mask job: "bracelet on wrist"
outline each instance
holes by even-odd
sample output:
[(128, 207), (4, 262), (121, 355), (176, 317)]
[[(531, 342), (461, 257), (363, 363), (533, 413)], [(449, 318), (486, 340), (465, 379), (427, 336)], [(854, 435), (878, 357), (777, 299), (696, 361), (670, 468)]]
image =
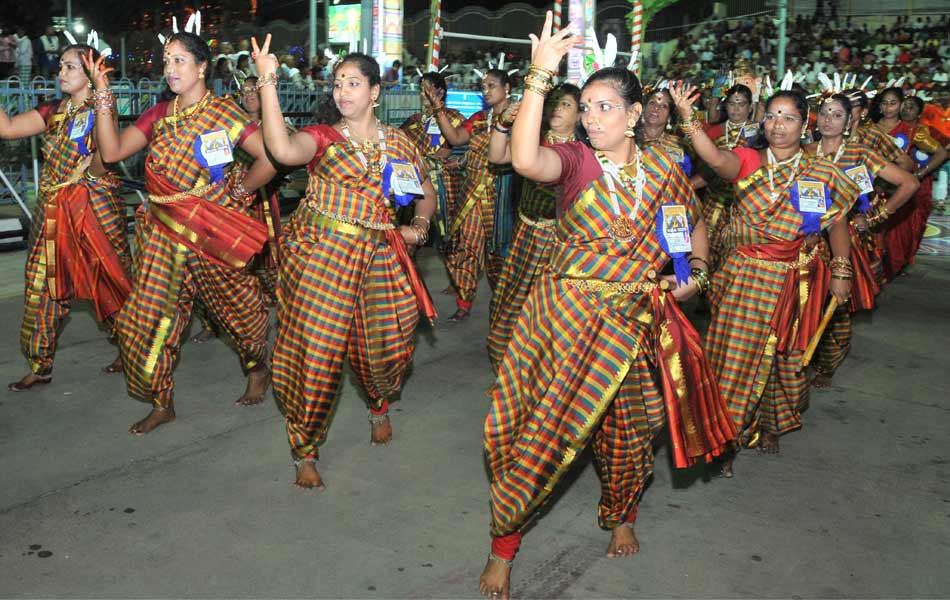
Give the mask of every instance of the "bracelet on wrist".
[(276, 72), (265, 75), (259, 78), (255, 85), (255, 89), (259, 91), (262, 88), (273, 84), (275, 87), (278, 82), (278, 77)]

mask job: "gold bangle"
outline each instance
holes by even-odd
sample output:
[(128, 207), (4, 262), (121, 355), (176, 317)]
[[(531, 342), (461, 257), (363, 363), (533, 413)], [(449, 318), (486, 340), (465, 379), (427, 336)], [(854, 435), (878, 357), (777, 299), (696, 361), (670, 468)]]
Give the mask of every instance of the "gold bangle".
[(276, 86), (278, 81), (278, 77), (276, 73), (270, 73), (259, 78), (255, 85), (255, 89), (259, 90), (263, 87), (270, 85)]
[(528, 73), (539, 72), (547, 76), (552, 79), (557, 73), (554, 71), (532, 63), (528, 68)]

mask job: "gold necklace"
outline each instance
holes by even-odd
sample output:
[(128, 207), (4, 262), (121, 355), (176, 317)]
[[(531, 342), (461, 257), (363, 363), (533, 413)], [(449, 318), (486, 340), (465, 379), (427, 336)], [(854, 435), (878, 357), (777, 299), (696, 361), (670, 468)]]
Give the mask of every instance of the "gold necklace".
[[(843, 138), (841, 143), (831, 160), (833, 164), (837, 164), (841, 157), (845, 149), (846, 144)], [(816, 155), (820, 158), (824, 157), (825, 155), (821, 142), (819, 141), (818, 143)]]
[(573, 132), (565, 136), (559, 136), (555, 134), (549, 130), (545, 135), (545, 141), (551, 144), (564, 143), (576, 140), (575, 139)]

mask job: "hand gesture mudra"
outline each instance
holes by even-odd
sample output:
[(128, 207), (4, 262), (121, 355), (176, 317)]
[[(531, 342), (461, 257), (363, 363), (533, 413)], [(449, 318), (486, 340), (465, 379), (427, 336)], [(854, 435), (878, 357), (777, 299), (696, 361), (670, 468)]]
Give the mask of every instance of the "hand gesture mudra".
[(254, 36), (251, 40), (252, 44), (252, 57), (255, 63), (258, 75), (261, 78), (272, 74), (276, 74), (279, 64), (276, 55), (270, 53), (270, 45), (272, 37), (268, 32), (261, 47)]
[(443, 104), (442, 100), (439, 96), (438, 91), (431, 83), (424, 81), (422, 83), (422, 89), (429, 103), (429, 106), (434, 110), (438, 110), (442, 108)]
[(80, 57), (91, 81), (96, 90), (109, 89), (109, 82), (108, 73), (114, 71), (114, 68), (105, 66), (104, 61), (108, 58), (104, 55), (94, 60), (92, 49), (87, 53), (80, 53)]
[(576, 38), (569, 27), (552, 34), (553, 15), (551, 11), (547, 11), (545, 21), (540, 36), (529, 34), (532, 45), (531, 63), (535, 65), (557, 73), (561, 60), (575, 42)]
[(679, 81), (675, 85), (670, 86), (668, 90), (677, 108), (682, 119), (687, 120), (691, 118), (694, 110), (693, 106), (700, 95), (698, 88), (694, 85)]
[(516, 102), (510, 104), (502, 113), (499, 118), (499, 123), (504, 127), (510, 128), (515, 121), (520, 107), (520, 102)]

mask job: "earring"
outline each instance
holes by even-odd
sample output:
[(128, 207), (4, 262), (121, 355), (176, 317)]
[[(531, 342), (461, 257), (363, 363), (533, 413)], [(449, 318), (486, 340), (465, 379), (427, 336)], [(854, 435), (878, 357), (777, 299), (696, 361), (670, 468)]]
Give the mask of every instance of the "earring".
[(373, 101), (372, 108), (378, 108), (380, 105), (377, 98), (373, 98)]
[(665, 128), (668, 132), (671, 131), (672, 131), (673, 127), (671, 122), (668, 120), (666, 124)]
[(630, 138), (634, 138), (635, 136), (635, 123), (629, 122), (627, 128), (624, 132), (625, 137)]

